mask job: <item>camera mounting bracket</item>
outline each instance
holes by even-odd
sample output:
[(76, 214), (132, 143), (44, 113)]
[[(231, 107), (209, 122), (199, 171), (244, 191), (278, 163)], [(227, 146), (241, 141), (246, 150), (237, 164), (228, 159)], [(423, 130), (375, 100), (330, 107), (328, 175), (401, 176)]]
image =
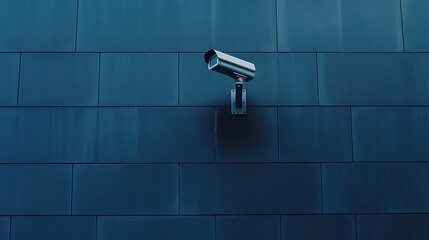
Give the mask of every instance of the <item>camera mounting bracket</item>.
[(231, 114), (234, 115), (245, 115), (246, 113), (246, 104), (247, 106), (246, 99), (246, 91), (243, 87), (243, 79), (241, 78), (237, 78), (235, 84), (235, 89), (231, 89)]

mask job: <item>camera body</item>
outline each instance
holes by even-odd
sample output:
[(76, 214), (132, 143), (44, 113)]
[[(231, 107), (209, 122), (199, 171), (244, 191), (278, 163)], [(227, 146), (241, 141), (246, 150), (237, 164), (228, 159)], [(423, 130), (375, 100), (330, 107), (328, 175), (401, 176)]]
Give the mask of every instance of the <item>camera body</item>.
[(215, 49), (211, 49), (204, 54), (204, 60), (208, 65), (208, 69), (212, 70), (230, 77), (235, 80), (235, 89), (231, 89), (231, 114), (236, 115), (245, 115), (247, 103), (246, 98), (246, 91), (243, 87), (243, 83), (244, 81), (248, 82), (254, 78), (256, 69), (254, 64), (232, 56), (216, 50)]
[(204, 60), (208, 65), (208, 69), (221, 73), (230, 77), (237, 81), (240, 80), (249, 81), (254, 78), (256, 69), (254, 64), (213, 49), (208, 51), (204, 55)]

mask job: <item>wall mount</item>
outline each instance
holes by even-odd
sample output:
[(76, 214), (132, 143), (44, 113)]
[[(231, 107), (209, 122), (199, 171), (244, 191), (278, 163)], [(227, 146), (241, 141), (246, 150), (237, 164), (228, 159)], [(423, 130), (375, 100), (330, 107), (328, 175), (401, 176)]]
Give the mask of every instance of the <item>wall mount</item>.
[(247, 104), (246, 97), (246, 91), (243, 87), (243, 83), (251, 80), (254, 78), (256, 69), (254, 64), (232, 56), (216, 50), (215, 49), (211, 49), (204, 54), (204, 60), (208, 65), (208, 69), (221, 73), (234, 79), (235, 81), (235, 89), (231, 89), (231, 115), (242, 115), (246, 114), (246, 108)]
[(240, 78), (235, 84), (235, 89), (231, 89), (231, 114), (236, 115), (241, 115), (246, 114), (246, 91), (243, 87), (243, 82)]

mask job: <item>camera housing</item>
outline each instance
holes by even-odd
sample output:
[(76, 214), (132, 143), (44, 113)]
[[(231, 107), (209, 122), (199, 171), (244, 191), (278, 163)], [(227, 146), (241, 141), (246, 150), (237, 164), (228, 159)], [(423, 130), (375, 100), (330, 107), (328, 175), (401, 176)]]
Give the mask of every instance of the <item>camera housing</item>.
[(246, 115), (246, 91), (243, 87), (243, 81), (248, 82), (254, 78), (256, 69), (254, 64), (232, 56), (216, 50), (215, 49), (211, 49), (204, 54), (204, 60), (208, 65), (208, 69), (221, 73), (227, 76), (232, 77), (235, 81), (235, 89), (231, 89), (231, 113), (234, 115)]
[(254, 64), (232, 56), (216, 50), (215, 49), (211, 49), (204, 54), (204, 60), (208, 65), (208, 69), (221, 73), (230, 77), (237, 81), (239, 79), (246, 81), (246, 82), (251, 80), (254, 78), (256, 69)]

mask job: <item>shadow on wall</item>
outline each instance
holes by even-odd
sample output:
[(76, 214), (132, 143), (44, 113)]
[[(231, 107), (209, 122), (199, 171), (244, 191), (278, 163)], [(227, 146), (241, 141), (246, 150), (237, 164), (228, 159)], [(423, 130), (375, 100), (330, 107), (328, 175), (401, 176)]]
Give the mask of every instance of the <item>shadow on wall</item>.
[(243, 116), (231, 115), (231, 111), (230, 107), (219, 107), (216, 113), (216, 124), (217, 162), (278, 162), (277, 125), (277, 109), (274, 107), (263, 107), (265, 108), (252, 107), (247, 109), (247, 114)]

